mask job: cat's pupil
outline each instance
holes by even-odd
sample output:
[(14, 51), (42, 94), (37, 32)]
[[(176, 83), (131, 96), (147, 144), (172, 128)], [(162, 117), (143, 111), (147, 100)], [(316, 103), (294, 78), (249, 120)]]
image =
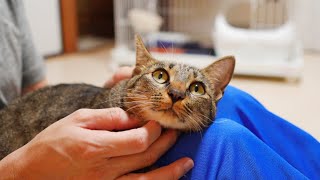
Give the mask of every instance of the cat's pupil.
[(195, 85), (195, 92), (198, 92), (199, 89), (198, 85)]
[(158, 79), (162, 79), (163, 75), (163, 71), (162, 73), (161, 71), (158, 77)]

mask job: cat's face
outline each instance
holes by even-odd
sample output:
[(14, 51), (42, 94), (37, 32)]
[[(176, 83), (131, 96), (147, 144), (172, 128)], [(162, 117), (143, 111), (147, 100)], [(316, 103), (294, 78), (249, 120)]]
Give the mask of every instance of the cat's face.
[(154, 120), (166, 127), (190, 131), (198, 131), (212, 122), (216, 112), (216, 103), (222, 96), (224, 88), (230, 82), (234, 67), (234, 61), (233, 57), (228, 57), (213, 64), (204, 69), (199, 69), (182, 64), (177, 64), (158, 61), (151, 57), (145, 48), (139, 36), (136, 41), (137, 49), (137, 63), (134, 72), (134, 77), (129, 81), (128, 86), (127, 97), (125, 97), (125, 107), (129, 112), (137, 115), (144, 120)]

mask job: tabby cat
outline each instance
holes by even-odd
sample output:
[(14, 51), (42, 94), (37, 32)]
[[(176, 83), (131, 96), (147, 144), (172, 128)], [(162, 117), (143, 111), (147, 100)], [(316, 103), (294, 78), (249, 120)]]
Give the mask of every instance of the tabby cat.
[(122, 81), (110, 89), (106, 89), (85, 84), (63, 84), (44, 88), (28, 94), (9, 105), (0, 112), (0, 159), (28, 142), (47, 126), (81, 108), (98, 108), (121, 107), (129, 113), (144, 121), (152, 119), (158, 122), (165, 127), (178, 129), (186, 131), (198, 131), (212, 122), (216, 112), (216, 103), (222, 96), (224, 90), (231, 78), (234, 70), (235, 62), (234, 57), (230, 56), (221, 59), (203, 69), (199, 69), (186, 65), (158, 61), (151, 56), (145, 47), (140, 37), (136, 36), (136, 66), (131, 79)]

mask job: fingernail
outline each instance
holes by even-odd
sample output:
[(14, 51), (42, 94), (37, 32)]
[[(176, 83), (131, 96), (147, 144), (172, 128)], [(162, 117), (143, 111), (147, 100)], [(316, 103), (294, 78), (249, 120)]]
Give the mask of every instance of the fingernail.
[(194, 164), (192, 160), (190, 159), (188, 159), (184, 164), (183, 166), (184, 170), (184, 174), (186, 174), (190, 169), (194, 167)]

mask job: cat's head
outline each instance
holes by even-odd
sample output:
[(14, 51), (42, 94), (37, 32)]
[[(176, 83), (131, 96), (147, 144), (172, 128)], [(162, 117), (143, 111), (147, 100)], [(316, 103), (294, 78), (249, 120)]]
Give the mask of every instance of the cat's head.
[(225, 88), (230, 81), (233, 74), (235, 64), (235, 60), (233, 56), (225, 57), (215, 62), (203, 69), (199, 69), (183, 64), (178, 64), (158, 61), (152, 57), (145, 47), (140, 37), (136, 35), (136, 67), (133, 73), (133, 78), (128, 83), (128, 90), (125, 99), (125, 107), (129, 112), (137, 115), (144, 120), (155, 120), (165, 127), (173, 128), (188, 131), (198, 131), (212, 122), (216, 113), (216, 103), (222, 96)]

